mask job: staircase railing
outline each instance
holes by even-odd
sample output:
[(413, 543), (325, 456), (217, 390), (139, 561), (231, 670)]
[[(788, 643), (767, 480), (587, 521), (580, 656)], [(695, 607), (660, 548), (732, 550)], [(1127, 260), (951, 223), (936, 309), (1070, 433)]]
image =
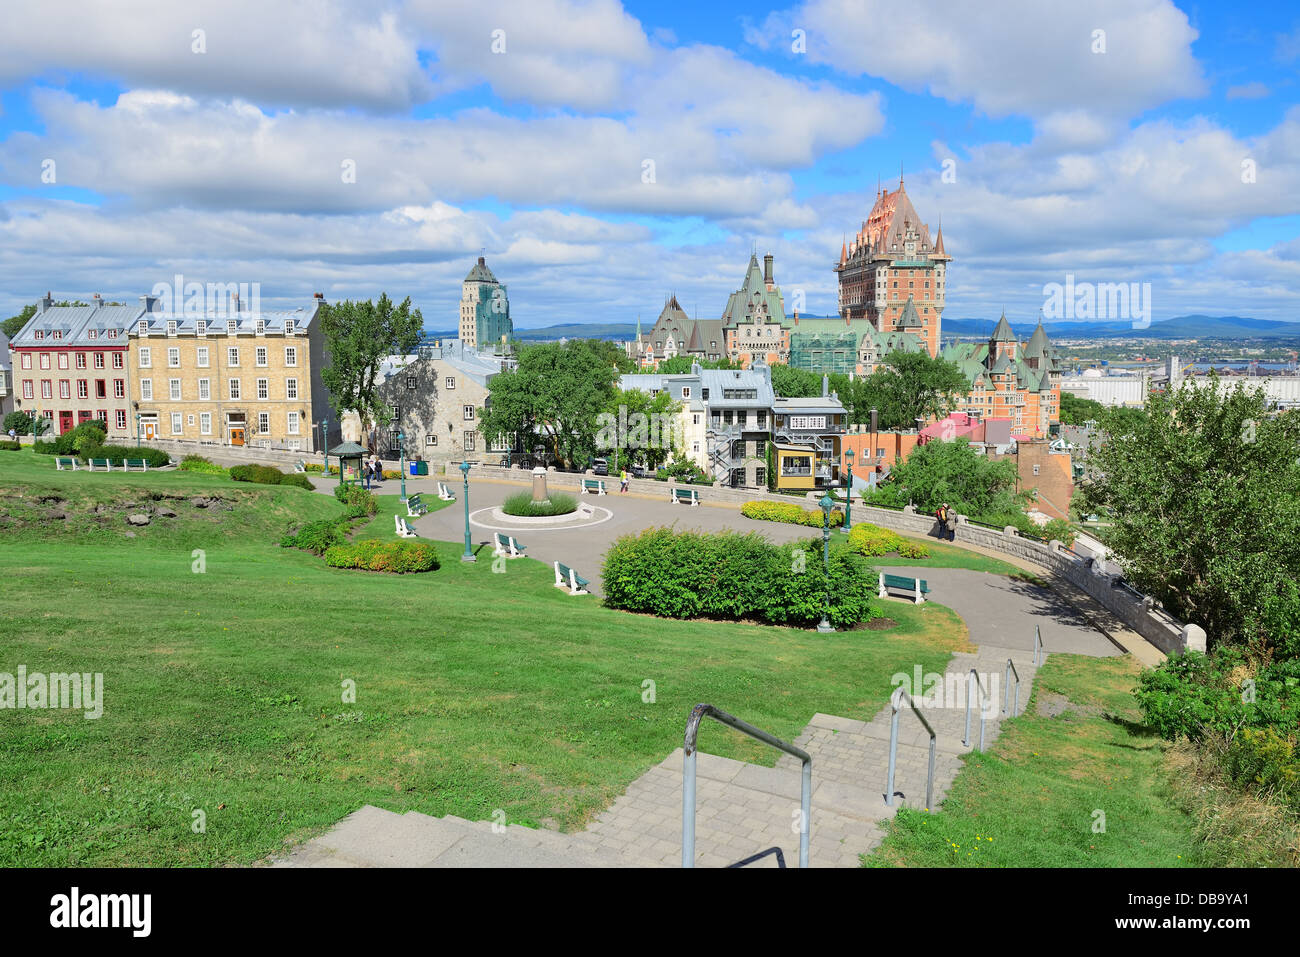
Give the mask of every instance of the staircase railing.
[(972, 683), (981, 691), (980, 723), (980, 738), (978, 750), (983, 751), (985, 740), (985, 716), (987, 701), (987, 693), (983, 686), (976, 669), (972, 668), (968, 674), (966, 701), (965, 730), (963, 741), (963, 746), (970, 746), (971, 704), (973, 693)]
[(1041, 637), (1041, 631), (1040, 626), (1036, 625), (1035, 630), (1034, 657), (1033, 662), (1036, 668), (1041, 662), (1041, 655), (1044, 650), (1043, 643)]
[(688, 719), (684, 740), (682, 862), (684, 868), (694, 868), (696, 808), (696, 757), (699, 726), (704, 717), (708, 717), (801, 760), (802, 766), (799, 867), (808, 868), (812, 779), (811, 773), (812, 759), (807, 752), (733, 716), (709, 704), (700, 703), (693, 708)]
[(1004, 680), (1004, 701), (1002, 710), (1004, 714), (1008, 714), (1008, 702), (1012, 694), (1012, 686), (1011, 679), (1014, 675), (1014, 702), (1010, 712), (1010, 717), (1015, 717), (1018, 712), (1018, 704), (1020, 677), (1012, 659), (1008, 657)]
[(891, 730), (885, 802), (887, 806), (893, 806), (896, 760), (899, 729), (899, 714), (904, 698), (911, 710), (929, 733), (929, 756), (925, 806), (927, 810), (933, 810), (933, 789), (935, 766), (937, 737), (933, 728), (916, 705), (913, 698), (900, 686), (891, 697)]

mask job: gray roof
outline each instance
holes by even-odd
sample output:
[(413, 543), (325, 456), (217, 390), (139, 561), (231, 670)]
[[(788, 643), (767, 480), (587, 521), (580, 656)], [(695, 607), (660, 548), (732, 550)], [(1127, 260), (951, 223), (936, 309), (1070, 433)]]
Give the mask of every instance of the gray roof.
[[(710, 390), (707, 403), (710, 408), (771, 408), (776, 397), (766, 367), (740, 370), (702, 370), (700, 374), (701, 387)], [(725, 397), (724, 390), (732, 389), (755, 390), (757, 394), (756, 399), (738, 399)]]
[(127, 347), (126, 334), (137, 317), (143, 314), (143, 305), (108, 306), (91, 304), (86, 306), (50, 306), (36, 313), (12, 340), (11, 347), (60, 346), (74, 346), (105, 347), (117, 345), (123, 348)]
[(9, 341), (8, 337), (0, 330), (0, 370), (6, 370), (11, 369), (8, 349)]
[(774, 402), (773, 408), (776, 413), (781, 414), (821, 412), (828, 414), (844, 414), (846, 410), (842, 403), (838, 398), (830, 396), (818, 397), (777, 397)]
[(201, 320), (206, 323), (206, 335), (219, 335), (226, 332), (230, 321), (235, 321), (237, 332), (255, 334), (258, 320), (263, 320), (267, 333), (283, 333), (288, 320), (294, 321), (295, 332), (301, 332), (311, 325), (323, 300), (314, 299), (309, 307), (299, 307), (293, 310), (265, 310), (233, 312), (220, 309), (191, 312), (169, 313), (155, 311), (146, 313), (137, 308), (138, 320), (130, 325), (130, 334), (139, 334), (141, 322), (146, 322), (150, 335), (165, 335), (169, 321), (175, 321), (177, 335), (194, 335), (197, 331), (197, 323)]
[(485, 262), (485, 257), (480, 256), (465, 278), (465, 281), (473, 281), (493, 283), (497, 282), (496, 278)]

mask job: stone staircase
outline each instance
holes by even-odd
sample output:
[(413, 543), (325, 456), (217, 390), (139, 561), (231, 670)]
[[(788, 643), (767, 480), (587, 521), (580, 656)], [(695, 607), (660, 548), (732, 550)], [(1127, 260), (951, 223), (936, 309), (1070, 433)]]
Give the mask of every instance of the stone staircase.
[[(370, 806), (363, 807), (323, 835), (300, 846), (272, 866), (339, 867), (624, 867), (681, 866), (683, 755), (680, 748), (632, 783), (628, 789), (583, 832), (569, 833), (446, 816), (436, 818), (414, 811), (401, 815)], [(814, 759), (809, 866), (858, 867), (859, 856), (880, 844), (884, 824), (900, 806), (924, 807), (929, 735), (906, 707), (900, 712), (894, 808), (885, 804), (891, 709), (887, 706), (869, 722), (817, 713), (794, 742)], [(772, 769), (701, 752), (697, 756), (696, 865), (726, 867), (777, 847), (787, 867), (799, 864), (800, 761), (784, 753)], [(996, 677), (993, 711), (986, 717), (985, 748), (991, 747), (1001, 728), (1005, 661), (1012, 658), (1021, 678), (1020, 708), (1028, 706), (1035, 669), (1031, 653), (984, 645), (975, 654), (955, 654), (948, 666), (944, 707), (921, 707), (937, 734), (934, 794), (940, 804), (962, 766), (961, 756), (973, 748), (963, 745), (966, 675), (971, 670)], [(779, 867), (778, 855), (769, 852), (747, 866)], [(979, 743), (978, 701), (973, 705), (970, 745)]]

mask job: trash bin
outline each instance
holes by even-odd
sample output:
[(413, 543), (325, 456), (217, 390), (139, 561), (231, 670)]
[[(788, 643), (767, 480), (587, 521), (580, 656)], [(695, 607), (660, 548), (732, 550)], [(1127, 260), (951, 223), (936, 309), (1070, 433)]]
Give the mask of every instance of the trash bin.
[(426, 476), (429, 474), (428, 467), (428, 461), (414, 461), (410, 463), (411, 472), (409, 473), (413, 476)]
[(414, 477), (419, 475), (419, 463), (415, 461), (411, 461), (409, 464), (409, 472), (410, 476)]

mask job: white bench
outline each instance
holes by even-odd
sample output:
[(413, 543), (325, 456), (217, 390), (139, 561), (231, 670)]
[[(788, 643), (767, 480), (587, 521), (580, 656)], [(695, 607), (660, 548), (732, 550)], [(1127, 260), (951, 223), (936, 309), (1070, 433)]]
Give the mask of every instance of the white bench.
[(294, 473), (306, 473), (306, 463), (300, 460), (294, 466)]
[(403, 538), (418, 537), (418, 534), (414, 528), (409, 525), (403, 517), (395, 514), (395, 530), (398, 535)]
[(148, 459), (123, 459), (123, 471), (139, 470), (148, 472)]
[(450, 502), (455, 501), (455, 496), (442, 481), (437, 483), (438, 493), (439, 500)]
[(590, 582), (582, 577), (572, 568), (556, 560), (554, 564), (555, 576), (555, 587), (567, 589), (570, 596), (586, 595), (590, 594), (585, 588)]
[(682, 503), (686, 503), (693, 507), (699, 505), (699, 498), (697, 490), (692, 488), (688, 489), (684, 488), (672, 488), (670, 499), (673, 504)]
[(55, 457), (56, 470), (71, 470), (76, 471), (78, 467), (76, 457)]
[(584, 494), (607, 495), (604, 481), (596, 479), (583, 479), (581, 492)]
[(422, 502), (420, 493), (415, 493), (407, 497), (406, 504), (408, 517), (418, 517), (427, 513), (427, 507)]
[(523, 557), (527, 547), (522, 545), (512, 536), (508, 536), (496, 531), (493, 537), (494, 555), (512, 558)]

